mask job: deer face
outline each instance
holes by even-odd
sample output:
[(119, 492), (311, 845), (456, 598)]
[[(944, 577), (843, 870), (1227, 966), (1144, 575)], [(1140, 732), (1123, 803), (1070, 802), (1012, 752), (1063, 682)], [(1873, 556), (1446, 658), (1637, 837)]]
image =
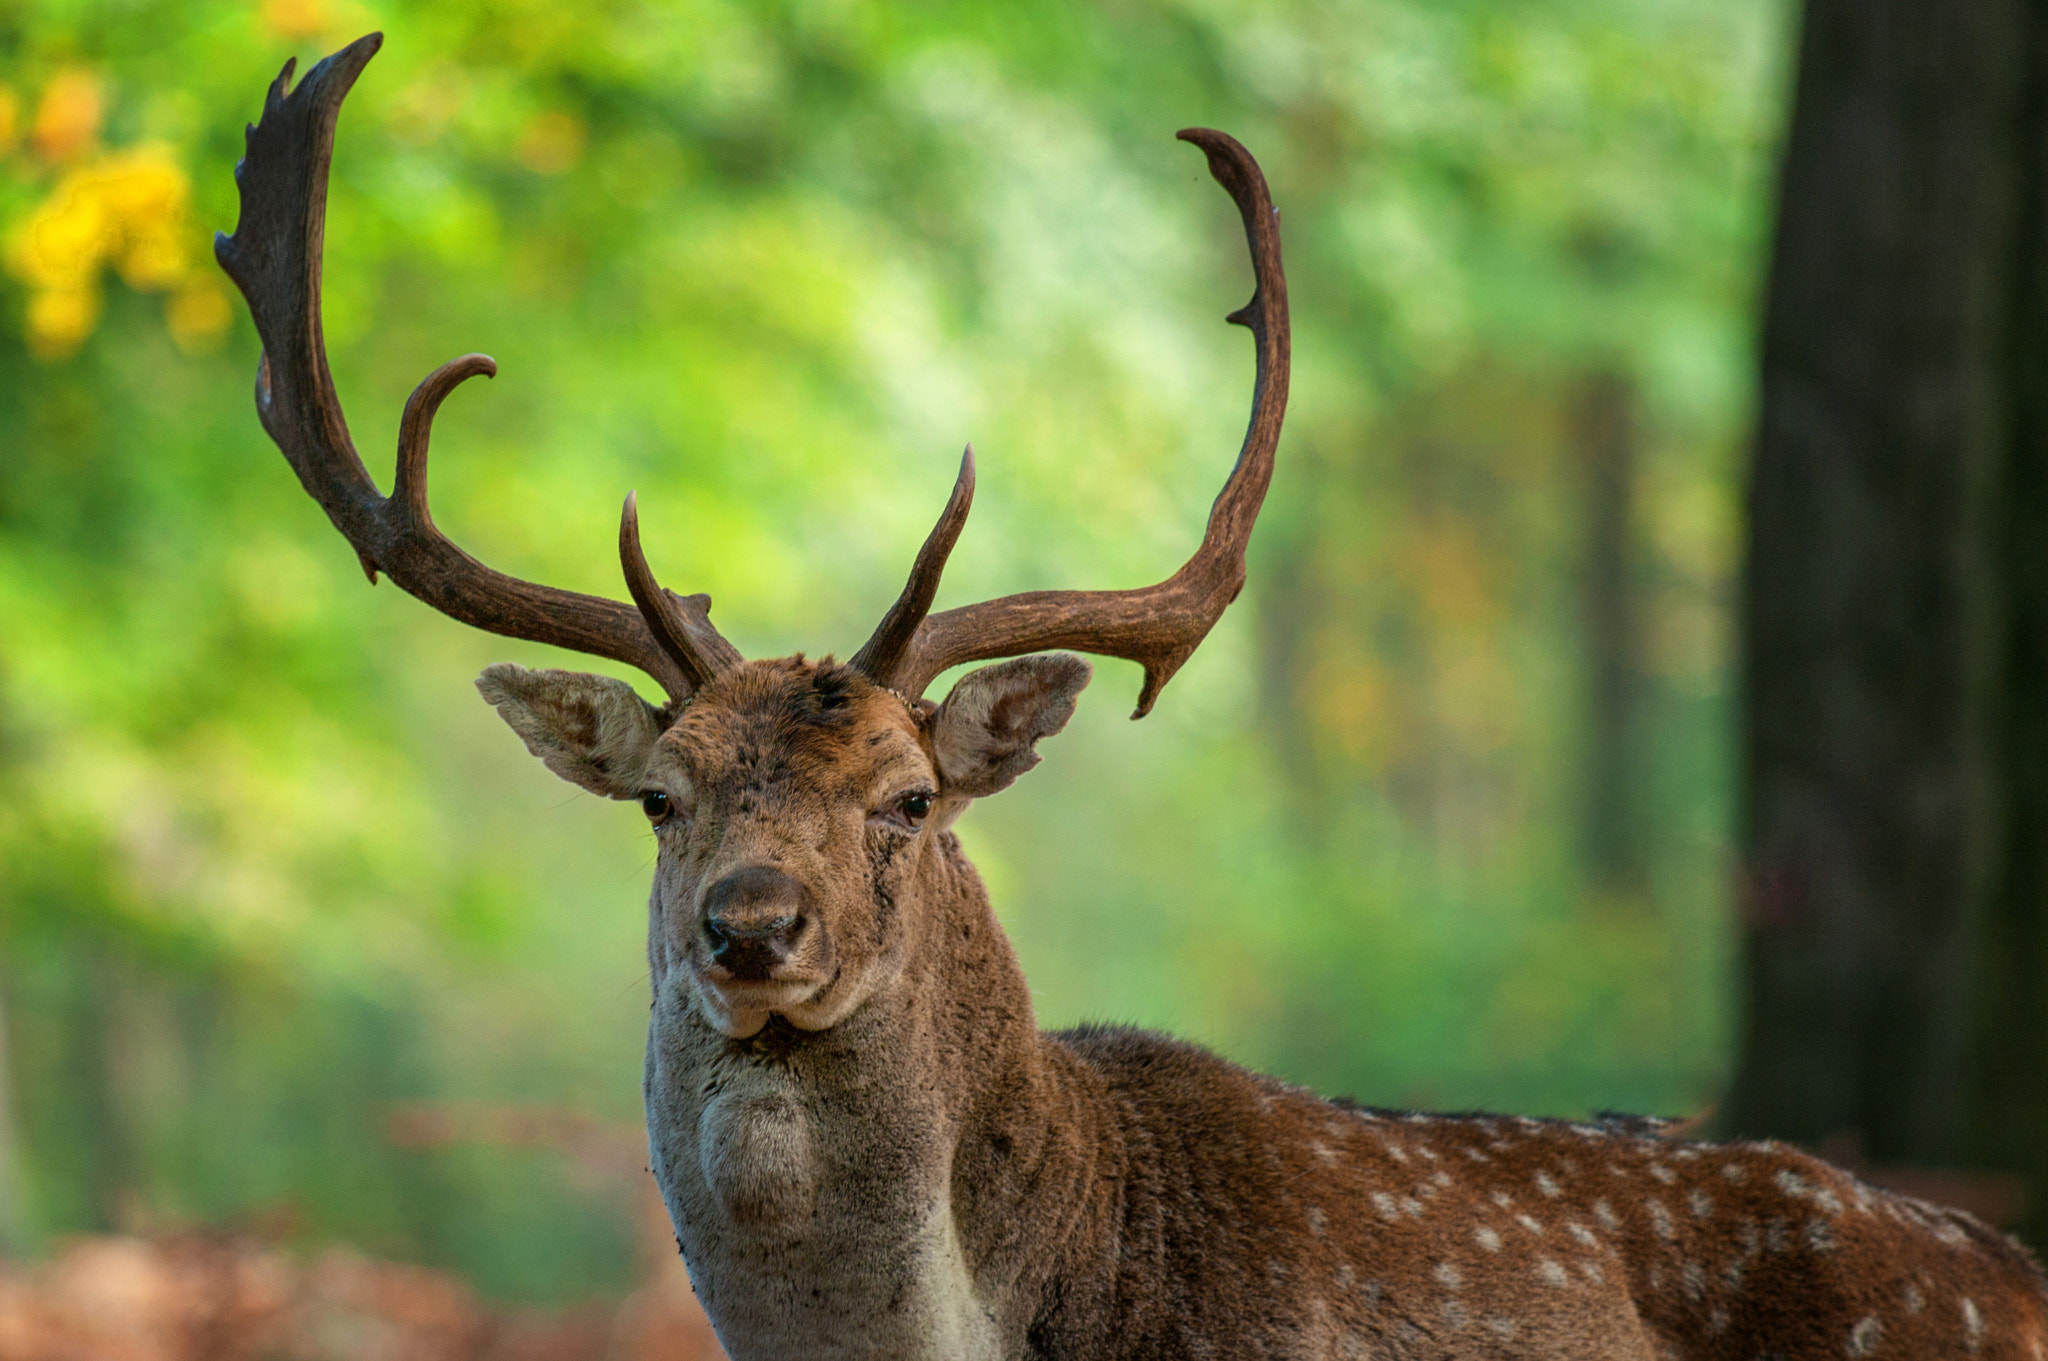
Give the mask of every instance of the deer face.
[[(641, 803), (660, 847), (651, 902), (649, 951), (657, 998), (680, 995), (723, 1034), (748, 1037), (777, 1015), (808, 1031), (831, 1027), (896, 977), (949, 895), (923, 891), (937, 860), (935, 842), (974, 798), (997, 792), (1038, 762), (1034, 742), (1063, 728), (1091, 671), (1078, 656), (1051, 654), (1023, 658), (970, 673), (940, 705), (907, 701), (850, 666), (790, 659), (744, 663), (715, 676), (670, 722), (623, 682), (593, 675), (496, 665), (479, 678), (478, 688), (551, 770), (594, 793)], [(677, 970), (681, 988), (671, 993), (664, 983)]]

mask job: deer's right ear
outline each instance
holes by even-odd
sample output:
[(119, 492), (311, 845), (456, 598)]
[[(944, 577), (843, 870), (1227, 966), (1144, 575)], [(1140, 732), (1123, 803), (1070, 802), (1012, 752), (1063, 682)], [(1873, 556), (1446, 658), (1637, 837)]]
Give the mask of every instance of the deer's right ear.
[(643, 790), (642, 778), (655, 743), (665, 729), (659, 712), (623, 681), (593, 674), (553, 670), (531, 670), (506, 662), (489, 667), (475, 682), (479, 691), (551, 772), (592, 792), (616, 799), (636, 798)]

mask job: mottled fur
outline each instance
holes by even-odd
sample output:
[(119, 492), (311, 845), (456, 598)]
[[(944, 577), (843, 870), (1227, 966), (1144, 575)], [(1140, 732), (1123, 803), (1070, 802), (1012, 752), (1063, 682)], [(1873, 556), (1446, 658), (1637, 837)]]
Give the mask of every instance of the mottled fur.
[[(973, 797), (999, 789), (1035, 761), (1032, 744), (1062, 727), (1088, 671), (1076, 658), (1029, 658), (976, 672), (942, 705), (910, 704), (831, 663), (756, 662), (717, 678), (637, 754), (645, 708), (622, 683), (495, 667), (479, 684), (557, 773), (616, 798), (661, 790), (677, 809), (662, 829), (648, 935), (654, 988), (645, 1090), (653, 1162), (699, 1294), (735, 1360), (851, 1358), (1499, 1358), (1503, 1361), (1797, 1361), (1866, 1356), (2048, 1361), (2048, 1292), (2023, 1250), (1966, 1216), (1875, 1190), (1802, 1153), (1779, 1145), (1678, 1142), (1655, 1121), (1409, 1115), (1330, 1103), (1168, 1038), (1120, 1029), (1038, 1032), (1024, 978), (950, 825)], [(770, 864), (805, 884), (813, 917), (782, 982), (722, 984), (703, 953), (702, 895), (725, 874)], [(920, 826), (898, 825), (902, 797), (924, 787), (937, 796)]]

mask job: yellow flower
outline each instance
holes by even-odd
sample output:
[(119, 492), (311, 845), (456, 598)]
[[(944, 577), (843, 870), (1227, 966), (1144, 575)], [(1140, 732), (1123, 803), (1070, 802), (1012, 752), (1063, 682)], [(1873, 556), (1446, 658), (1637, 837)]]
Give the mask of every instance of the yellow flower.
[(120, 225), (111, 218), (102, 199), (75, 174), (67, 177), (15, 230), (8, 243), (7, 262), (11, 272), (37, 290), (80, 289), (90, 284), (114, 245)]
[(92, 331), (100, 314), (101, 296), (96, 286), (44, 289), (31, 295), (27, 312), (27, 336), (32, 353), (40, 360), (62, 359), (75, 352)]
[(100, 79), (84, 68), (67, 68), (59, 71), (46, 87), (37, 108), (31, 135), (37, 152), (50, 163), (65, 162), (91, 149), (97, 139), (104, 109)]
[(57, 358), (73, 352), (91, 332), (99, 313), (99, 278), (111, 264), (133, 289), (177, 292), (167, 313), (175, 341), (188, 349), (226, 331), (225, 300), (212, 282), (194, 283), (189, 180), (164, 148), (141, 147), (99, 157), (66, 173), (43, 202), (10, 234), (5, 251), (7, 268), (32, 289), (28, 327), (33, 350), (42, 358)]

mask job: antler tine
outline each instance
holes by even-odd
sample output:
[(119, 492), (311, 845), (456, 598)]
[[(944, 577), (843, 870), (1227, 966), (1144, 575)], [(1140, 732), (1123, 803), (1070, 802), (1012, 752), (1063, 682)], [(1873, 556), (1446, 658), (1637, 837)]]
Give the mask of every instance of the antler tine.
[(964, 527), (972, 503), (975, 481), (974, 455), (971, 444), (964, 451), (956, 483), (947, 504), (919, 552), (902, 593), (865, 644), (850, 661), (854, 667), (885, 684), (902, 663), (933, 602), (946, 562)]
[[(256, 393), (259, 416), (306, 489), (356, 551), (373, 583), (380, 569), (402, 589), (457, 620), (500, 635), (536, 641), (628, 663), (651, 675), (674, 700), (686, 697), (703, 678), (678, 660), (641, 610), (621, 602), (531, 583), (495, 571), (467, 555), (435, 527), (427, 506), (426, 463), (433, 416), (449, 392), (470, 377), (497, 371), (488, 356), (465, 355), (436, 370), (412, 393), (401, 424), (397, 474), (392, 497), (381, 496), (353, 446), (326, 360), (321, 317), (321, 272), (328, 178), (340, 105), (383, 40), (372, 33), (320, 62), (292, 89), (289, 61), (268, 92), (262, 117), (247, 130), (245, 156), (235, 172), (242, 205), (235, 233), (216, 237), (216, 258), (245, 296), (263, 346)], [(690, 633), (717, 637), (700, 610)], [(723, 654), (739, 655), (722, 639)]]
[(630, 592), (656, 642), (689, 677), (693, 687), (700, 688), (720, 672), (742, 662), (739, 652), (708, 623), (711, 599), (707, 593), (681, 597), (660, 587), (644, 554), (640, 540), (636, 492), (629, 492), (623, 506), (619, 540), (622, 568)]
[[(1252, 329), (1257, 349), (1251, 418), (1237, 463), (1212, 508), (1204, 538), (1194, 555), (1170, 578), (1152, 587), (1127, 591), (1047, 591), (1023, 593), (943, 612), (922, 620), (899, 660), (876, 678), (908, 695), (918, 697), (939, 673), (959, 663), (1065, 648), (1138, 661), (1146, 676), (1133, 718), (1142, 718), (1243, 587), (1246, 545), (1269, 484), (1288, 393), (1290, 350), (1288, 310), (1277, 218), (1263, 175), (1251, 154), (1234, 139), (1218, 131), (1192, 127), (1177, 136), (1204, 149), (1212, 175), (1235, 199), (1244, 221), (1257, 286), (1249, 303), (1226, 319)], [(927, 558), (949, 521), (943, 517), (879, 637), (916, 594), (928, 603), (945, 555), (941, 550), (926, 573)]]

